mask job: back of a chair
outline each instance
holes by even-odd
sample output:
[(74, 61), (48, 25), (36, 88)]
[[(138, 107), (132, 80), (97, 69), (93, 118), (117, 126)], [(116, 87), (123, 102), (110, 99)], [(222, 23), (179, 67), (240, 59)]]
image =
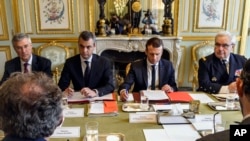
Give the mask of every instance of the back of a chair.
[(204, 41), (204, 42), (199, 43), (193, 46), (192, 49), (192, 61), (193, 78), (192, 83), (193, 91), (195, 91), (198, 84), (198, 72), (199, 64), (198, 62), (200, 58), (204, 57), (213, 53), (214, 51), (214, 46), (213, 42), (208, 41)]
[(64, 65), (65, 61), (69, 56), (69, 52), (68, 47), (63, 44), (57, 43), (55, 41), (51, 41), (53, 42), (47, 43), (42, 45), (37, 48), (37, 54), (41, 56), (45, 57), (51, 60), (52, 64), (51, 66), (51, 70), (53, 71), (54, 78), (57, 84), (60, 74), (60, 73)]

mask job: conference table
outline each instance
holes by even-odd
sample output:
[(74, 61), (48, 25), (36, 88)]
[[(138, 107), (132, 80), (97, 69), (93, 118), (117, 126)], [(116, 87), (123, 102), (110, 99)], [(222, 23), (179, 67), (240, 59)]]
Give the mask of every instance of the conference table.
[[(127, 112), (122, 111), (122, 106), (124, 103), (120, 101), (118, 101), (119, 114), (117, 116), (105, 117), (88, 117), (87, 114), (87, 104), (70, 104), (69, 106), (73, 108), (84, 108), (85, 113), (84, 117), (65, 118), (64, 122), (62, 126), (63, 127), (69, 127), (80, 126), (80, 138), (64, 138), (66, 139), (58, 138), (59, 139), (54, 138), (50, 138), (50, 141), (83, 141), (85, 134), (85, 124), (89, 121), (97, 121), (99, 124), (99, 134), (104, 135), (110, 134), (111, 133), (115, 133), (121, 135), (123, 135), (126, 141), (146, 141), (143, 131), (143, 129), (163, 129), (162, 125), (158, 125), (157, 123), (129, 123), (129, 113)], [(233, 123), (236, 121), (240, 121), (242, 120), (242, 116), (241, 111), (220, 111), (220, 113), (222, 117), (222, 121), (226, 121), (228, 123)], [(199, 114), (216, 114), (214, 113), (218, 112), (213, 110), (204, 103), (201, 103), (199, 109)], [(206, 94), (215, 101), (217, 101), (214, 97), (209, 94)], [(196, 92), (188, 92), (192, 94)]]
[[(89, 121), (97, 121), (99, 124), (99, 134), (104, 136), (110, 134), (110, 133), (114, 133), (118, 135), (123, 136), (126, 141), (146, 141), (143, 131), (143, 129), (163, 129), (162, 125), (158, 125), (157, 123), (129, 123), (129, 112), (126, 112), (122, 111), (122, 106), (124, 103), (120, 101), (118, 101), (118, 107), (119, 111), (117, 116), (103, 117), (88, 117), (87, 114), (88, 104), (69, 104), (70, 109), (71, 108), (84, 108), (84, 117), (75, 117), (65, 118), (64, 122), (62, 126), (63, 127), (80, 127), (80, 137), (72, 138), (51, 138), (48, 140), (53, 141), (82, 141), (84, 140), (85, 132), (85, 124)], [(240, 121), (242, 120), (242, 116), (241, 111), (219, 111), (222, 117), (222, 121), (226, 121), (228, 125), (236, 121)], [(201, 103), (199, 107), (199, 114), (216, 114), (214, 113), (218, 112), (213, 110), (204, 103)], [(209, 94), (205, 94), (207, 95), (212, 99), (215, 101), (219, 101)], [(3, 137), (3, 133), (1, 132), (0, 131), (0, 135), (1, 139)], [(192, 94), (196, 94), (196, 92), (188, 92)]]

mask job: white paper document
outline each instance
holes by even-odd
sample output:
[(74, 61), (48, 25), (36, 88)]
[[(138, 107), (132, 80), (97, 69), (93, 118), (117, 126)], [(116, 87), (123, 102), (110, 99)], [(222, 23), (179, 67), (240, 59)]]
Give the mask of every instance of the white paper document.
[(64, 109), (63, 112), (63, 116), (67, 118), (68, 117), (84, 117), (84, 108), (73, 108), (69, 109)]
[(142, 91), (144, 95), (148, 97), (149, 100), (164, 100), (169, 99), (165, 92), (161, 90), (144, 90)]
[(70, 97), (68, 97), (68, 102), (74, 102), (87, 101), (102, 100), (113, 100), (113, 95), (112, 93), (99, 97), (97, 97), (89, 98), (83, 95), (79, 92), (74, 92), (74, 94)]
[[(171, 110), (173, 106), (173, 104), (168, 104), (170, 105), (152, 105), (155, 111), (167, 110)], [(189, 104), (180, 104), (181, 108), (184, 109), (189, 109)]]
[(60, 127), (56, 128), (56, 129), (50, 138), (72, 138), (76, 137), (76, 138), (80, 137), (80, 127)]
[(104, 113), (104, 106), (103, 102), (94, 102), (93, 104), (92, 102), (89, 110), (89, 113), (95, 114), (99, 114)]
[(146, 141), (171, 141), (167, 139), (169, 139), (169, 138), (166, 133), (164, 129), (143, 129), (144, 134)]
[(168, 138), (164, 140), (171, 141), (194, 141), (202, 136), (200, 136), (200, 135), (194, 128), (191, 124), (180, 124), (176, 125), (163, 125), (163, 127), (166, 133)]
[(206, 103), (213, 102), (215, 101), (213, 100), (208, 96), (205, 94), (201, 94), (203, 93), (199, 94), (190, 94), (190, 95), (194, 100), (198, 100), (202, 103)]
[(195, 119), (189, 121), (193, 124), (193, 125), (197, 131), (208, 130), (213, 130), (214, 126), (214, 123), (222, 123), (222, 121), (221, 114), (216, 114), (216, 116), (213, 115), (215, 114), (206, 114), (204, 115), (197, 115), (196, 114)]
[(156, 123), (157, 121), (157, 113), (155, 112), (138, 112), (136, 113), (130, 113), (129, 116), (129, 122), (132, 123)]

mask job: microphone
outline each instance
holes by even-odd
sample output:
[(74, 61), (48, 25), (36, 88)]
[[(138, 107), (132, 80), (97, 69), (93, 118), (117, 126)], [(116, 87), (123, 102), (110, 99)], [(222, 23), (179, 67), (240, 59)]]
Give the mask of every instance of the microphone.
[(215, 117), (218, 113), (219, 115), (219, 112), (216, 112), (213, 116), (213, 133), (217, 132), (216, 131), (215, 122)]

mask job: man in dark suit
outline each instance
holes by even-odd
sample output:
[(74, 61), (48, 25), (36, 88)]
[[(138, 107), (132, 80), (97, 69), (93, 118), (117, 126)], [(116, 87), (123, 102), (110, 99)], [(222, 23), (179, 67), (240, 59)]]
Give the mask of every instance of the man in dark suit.
[[(241, 110), (243, 115), (243, 119), (240, 125), (249, 125), (250, 127), (250, 59), (248, 59), (241, 73), (239, 78), (237, 78), (236, 83), (237, 90), (239, 97), (239, 101), (241, 106)], [(213, 134), (208, 135), (197, 140), (198, 141), (229, 141), (230, 139), (230, 133), (229, 129), (224, 131)]]
[[(78, 41), (78, 45), (80, 54), (74, 56), (66, 60), (64, 67), (61, 74), (61, 77), (58, 84), (61, 89), (66, 92), (69, 96), (73, 94), (74, 91), (80, 91), (84, 95), (90, 97), (102, 96), (106, 94), (114, 92), (113, 74), (111, 61), (104, 57), (93, 54), (95, 47), (95, 43), (96, 39), (94, 34), (88, 31), (83, 31), (79, 36)], [(71, 80), (74, 88), (69, 87)]]
[(52, 77), (51, 66), (51, 62), (49, 59), (39, 56), (32, 54), (32, 44), (31, 39), (28, 34), (23, 33), (19, 33), (15, 35), (14, 35), (12, 39), (12, 44), (18, 56), (19, 57), (14, 58), (10, 60), (5, 63), (5, 68), (4, 73), (2, 79), (0, 83), (1, 84), (14, 72), (31, 72), (40, 71), (45, 73), (49, 76)]
[(128, 97), (127, 91), (128, 91), (133, 84), (134, 84), (133, 92), (139, 92), (140, 90), (155, 89), (160, 89), (165, 91), (166, 92), (172, 92), (177, 90), (177, 88), (175, 80), (175, 71), (171, 62), (167, 60), (161, 59), (161, 58), (163, 51), (163, 44), (162, 40), (156, 37), (152, 37), (154, 38), (149, 39), (146, 44), (145, 55), (146, 53), (147, 58), (142, 60), (133, 62), (130, 67), (130, 69), (125, 79), (124, 83), (120, 86), (118, 91), (120, 95), (122, 101), (126, 101)]
[(199, 86), (198, 91), (203, 91), (207, 93), (232, 93), (236, 92), (236, 85), (235, 81), (237, 77), (238, 73), (242, 69), (245, 62), (246, 62), (246, 57), (242, 56), (232, 53), (236, 41), (235, 36), (231, 35), (229, 32), (225, 31), (220, 31), (215, 37), (215, 42), (214, 53), (205, 57), (200, 59), (199, 61), (198, 78), (199, 82)]

